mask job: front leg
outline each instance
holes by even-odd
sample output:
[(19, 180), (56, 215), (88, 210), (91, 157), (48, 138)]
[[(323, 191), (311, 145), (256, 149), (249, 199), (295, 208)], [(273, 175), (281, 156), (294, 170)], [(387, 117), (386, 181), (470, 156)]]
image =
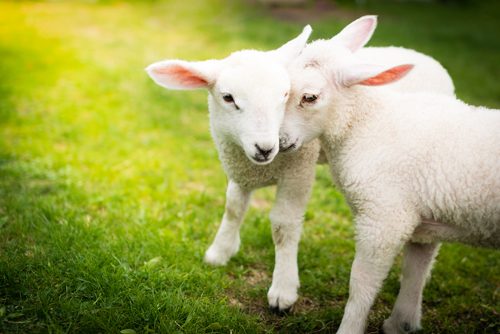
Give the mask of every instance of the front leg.
[(405, 246), (403, 252), (402, 277), (401, 288), (394, 308), (389, 319), (386, 320), (383, 326), (384, 333), (389, 334), (400, 334), (408, 333), (415, 330), (420, 329), (422, 293), (426, 280), (429, 276), (436, 256), (440, 247), (440, 243), (435, 243), (421, 244), (408, 241)]
[(223, 216), (222, 222), (212, 244), (205, 253), (205, 262), (214, 265), (226, 265), (230, 258), (238, 251), (240, 243), (239, 230), (249, 206), (252, 191), (247, 189), (242, 188), (230, 179), (226, 193), (226, 199), (225, 212)]
[(276, 198), (276, 203), (271, 212), (270, 217), (273, 240), (275, 245), (275, 265), (272, 284), (268, 294), (268, 300), (271, 312), (283, 316), (286, 311), (287, 313), (298, 298), (298, 289), (300, 286), (297, 261), (298, 246), (300, 239), (302, 228), (302, 223), (307, 204), (309, 200), (314, 179), (314, 165), (310, 174), (304, 173), (301, 179), (297, 179), (289, 180), (278, 183), (278, 188)]
[(345, 308), (345, 312), (337, 334), (362, 334), (372, 305), (384, 280), (387, 276), (395, 257), (411, 234), (414, 225), (411, 219), (398, 219), (401, 212), (394, 215), (387, 215), (383, 218), (371, 219), (367, 217), (357, 217), (357, 237), (355, 258), (351, 270), (349, 298)]

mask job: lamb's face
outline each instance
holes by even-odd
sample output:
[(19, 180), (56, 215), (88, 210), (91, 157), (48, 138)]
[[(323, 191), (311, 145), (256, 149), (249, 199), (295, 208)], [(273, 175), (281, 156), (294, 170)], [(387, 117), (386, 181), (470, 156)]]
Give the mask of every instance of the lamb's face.
[(213, 135), (218, 138), (241, 146), (250, 160), (257, 164), (267, 164), (271, 162), (279, 150), (279, 131), (284, 115), (284, 111), (290, 88), (290, 81), (286, 68), (301, 52), (312, 30), (310, 26), (306, 26), (300, 35), (276, 50), (265, 52), (261, 52), (253, 50), (245, 50), (237, 52), (222, 60), (210, 60), (198, 62), (190, 62), (179, 60), (168, 60), (155, 63), (147, 67), (146, 71), (157, 84), (168, 89), (207, 89), (210, 94), (209, 99), (210, 113)]
[(327, 131), (331, 134), (339, 134), (348, 127), (353, 116), (352, 113), (357, 111), (356, 101), (362, 98), (356, 85), (369, 86), (378, 86), (392, 83), (406, 76), (413, 68), (413, 64), (404, 64), (393, 67), (363, 62), (341, 43), (328, 41), (319, 41), (309, 44), (300, 56), (290, 66), (289, 71), (292, 87), (280, 133), (280, 152), (291, 152), (298, 149), (301, 145), (317, 138)]
[(245, 51), (233, 55), (227, 59), (224, 68), (219, 75), (215, 84), (209, 91), (210, 95), (209, 100), (211, 124), (218, 137), (224, 140), (241, 146), (250, 160), (257, 164), (265, 164), (270, 163), (279, 151), (279, 130), (284, 116), (284, 112), (290, 89), (290, 82), (288, 74), (284, 66), (277, 61), (273, 61), (272, 56), (265, 53), (254, 51)]
[[(320, 136), (323, 130), (323, 115), (324, 109), (328, 107), (328, 83), (322, 75), (317, 71), (314, 70), (310, 71), (305, 71), (300, 81), (293, 84), (289, 99), (286, 108), (285, 116), (280, 131), (280, 152), (292, 152), (296, 150), (306, 143), (311, 141)], [(310, 80), (303, 80), (306, 78)]]
[(338, 89), (329, 67), (325, 67), (325, 64), (335, 63), (331, 56), (334, 53), (328, 53), (329, 57), (323, 57), (326, 41), (317, 41), (307, 46), (300, 57), (290, 65), (289, 71), (291, 82), (291, 87), (290, 97), (287, 103), (285, 115), (280, 132), (280, 152), (292, 152), (298, 149), (302, 145), (319, 137), (325, 129), (325, 125), (329, 123), (330, 114), (335, 113), (333, 106), (336, 99), (339, 95)]

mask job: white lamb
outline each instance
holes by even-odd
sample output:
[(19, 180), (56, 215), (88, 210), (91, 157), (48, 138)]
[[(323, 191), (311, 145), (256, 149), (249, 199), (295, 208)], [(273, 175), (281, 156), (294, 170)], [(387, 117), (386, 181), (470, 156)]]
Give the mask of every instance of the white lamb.
[(282, 128), (282, 149), (293, 150), (316, 138), (320, 138), (328, 159), (332, 176), (350, 206), (356, 222), (356, 252), (351, 272), (349, 297), (338, 333), (363, 333), (370, 308), (398, 252), (403, 246), (403, 261), (401, 289), (392, 314), (382, 328), (387, 333), (407, 333), (420, 327), (422, 291), (441, 242), (458, 242), (479, 247), (500, 249), (500, 111), (470, 106), (450, 96), (431, 93), (401, 93), (387, 87), (368, 87), (390, 83), (403, 78), (414, 65), (382, 66), (363, 61), (352, 53), (364, 45), (371, 35), (375, 24), (375, 17), (362, 17), (330, 41), (319, 41), (308, 45), (290, 69), (292, 88)]
[[(314, 141), (289, 154), (278, 154), (279, 132), (290, 87), (289, 79), (286, 68), (291, 61), (299, 56), (311, 31), (310, 27), (306, 27), (301, 35), (276, 51), (264, 52), (246, 50), (234, 53), (225, 59), (200, 62), (190, 62), (175, 60), (162, 61), (148, 66), (147, 71), (156, 83), (169, 89), (188, 89), (203, 88), (208, 89), (211, 132), (225, 172), (230, 180), (227, 188), (225, 213), (214, 241), (206, 253), (205, 262), (216, 265), (225, 265), (238, 250), (240, 242), (239, 229), (249, 205), (251, 194), (255, 189), (277, 184), (276, 203), (270, 214), (271, 226), (276, 253), (276, 263), (268, 299), (271, 310), (281, 315), (293, 305), (298, 297), (299, 280), (297, 262), (297, 252), (302, 226), (302, 221), (314, 181), (315, 165), (319, 155), (320, 147), (319, 141)], [(422, 65), (409, 79), (395, 85), (395, 89), (406, 90), (410, 89), (435, 91), (453, 94), (453, 85), (445, 69), (437, 62), (431, 58), (413, 51), (400, 48), (367, 48), (359, 51), (362, 56), (380, 61), (391, 59), (399, 61), (419, 61)], [(436, 80), (426, 80), (432, 74)]]

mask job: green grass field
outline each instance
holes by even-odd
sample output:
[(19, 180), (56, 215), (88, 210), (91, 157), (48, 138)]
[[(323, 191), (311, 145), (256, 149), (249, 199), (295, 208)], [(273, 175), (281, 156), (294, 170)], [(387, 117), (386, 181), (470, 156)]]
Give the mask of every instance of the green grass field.
[[(222, 217), (227, 180), (221, 168), (209, 132), (205, 91), (170, 92), (154, 84), (142, 69), (156, 61), (173, 58), (199, 60), (224, 57), (242, 48), (273, 50), (299, 34), (306, 22), (314, 28), (312, 39), (329, 38), (351, 21), (365, 14), (379, 14), (379, 26), (369, 46), (406, 46), (433, 56), (447, 68), (455, 82), (458, 97), (471, 104), (500, 108), (500, 5), (494, 0), (445, 5), (425, 2), (411, 3), (371, 1), (362, 9), (344, 1), (338, 11), (313, 22), (306, 14), (303, 20), (277, 20), (270, 9), (247, 1), (160, 0), (119, 2), (64, 1), (0, 1), (0, 333), (334, 333), (339, 326), (347, 298), (350, 267), (354, 254), (352, 217), (341, 196), (332, 188), (327, 168), (319, 165), (313, 196), (308, 208), (299, 254), (301, 297), (289, 316), (282, 319), (269, 314), (266, 297), (274, 264), (274, 249), (267, 215), (273, 204), (274, 188), (258, 190), (241, 232), (242, 248), (226, 267), (218, 268), (203, 264), (203, 254), (212, 241)], [(444, 245), (424, 294), (423, 321), (424, 333), (500, 333), (500, 253), (457, 245)], [(392, 309), (398, 292), (401, 258), (397, 259), (370, 316), (367, 332), (375, 334)]]

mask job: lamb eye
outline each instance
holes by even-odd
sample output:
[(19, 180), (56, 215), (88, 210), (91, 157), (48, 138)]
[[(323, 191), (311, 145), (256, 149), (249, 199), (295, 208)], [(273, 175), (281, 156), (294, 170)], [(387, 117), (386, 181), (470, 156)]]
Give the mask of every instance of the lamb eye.
[(234, 100), (231, 94), (224, 94), (223, 97), (224, 101), (229, 102), (234, 102)]
[(304, 94), (302, 100), (302, 102), (309, 103), (313, 102), (317, 100), (318, 96), (314, 94)]

